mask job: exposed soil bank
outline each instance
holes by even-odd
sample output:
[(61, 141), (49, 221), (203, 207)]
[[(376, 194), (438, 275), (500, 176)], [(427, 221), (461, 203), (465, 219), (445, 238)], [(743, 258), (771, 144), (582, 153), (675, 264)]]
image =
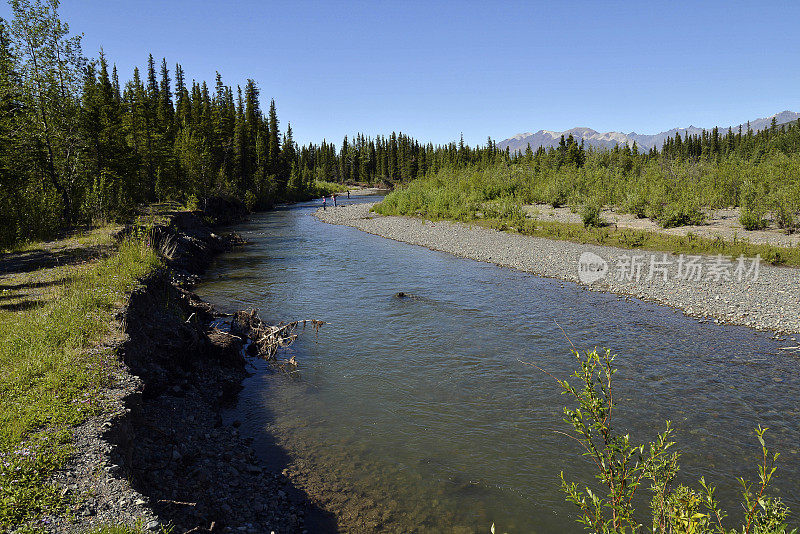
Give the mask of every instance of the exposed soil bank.
[[(320, 210), (314, 214), (321, 220), (329, 223), (348, 225), (369, 233), (481, 261), (489, 262), (544, 276), (579, 283), (579, 259), (583, 253), (591, 252), (607, 263), (608, 272), (601, 279), (584, 285), (590, 289), (628, 295), (678, 308), (688, 315), (711, 318), (718, 321), (788, 334), (800, 333), (800, 270), (760, 264), (757, 277), (747, 273), (737, 280), (735, 260), (719, 280), (712, 276), (714, 257), (703, 257), (698, 260), (703, 269), (696, 281), (693, 276), (687, 277), (686, 265), (679, 266), (679, 256), (657, 252), (580, 244), (508, 233), (467, 224), (444, 221), (433, 222), (405, 217), (384, 217), (369, 211), (373, 204), (358, 204)], [(631, 268), (632, 256), (638, 256), (639, 273)], [(650, 276), (651, 264), (664, 270)], [(753, 265), (747, 260), (745, 267), (749, 270)]]
[[(220, 314), (180, 285), (194, 280), (216, 254), (230, 248), (237, 240), (216, 235), (202, 222), (200, 213), (169, 213), (168, 222), (150, 231), (154, 246), (162, 251), (169, 269), (152, 275), (133, 292), (119, 316), (122, 336), (116, 345), (122, 361), (109, 362), (115, 386), (104, 392), (104, 414), (93, 418), (74, 430), (77, 453), (72, 462), (55, 476), (57, 482), (80, 503), (74, 511), (76, 520), (65, 517), (49, 518), (52, 532), (84, 532), (99, 525), (118, 524), (138, 525), (156, 532), (163, 526), (174, 526), (173, 532), (303, 532), (305, 515), (314, 514), (316, 524), (334, 523), (309, 503), (304, 493), (296, 489), (282, 473), (263, 469), (248, 441), (240, 437), (236, 426), (223, 426), (221, 411), (234, 400), (247, 373), (241, 340), (210, 325)], [(229, 222), (232, 218), (215, 216)]]

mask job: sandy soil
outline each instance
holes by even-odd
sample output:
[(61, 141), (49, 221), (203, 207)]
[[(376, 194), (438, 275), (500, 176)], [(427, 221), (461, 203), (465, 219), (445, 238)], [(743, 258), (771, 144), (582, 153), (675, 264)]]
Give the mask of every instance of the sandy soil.
[[(644, 230), (666, 234), (684, 236), (691, 232), (697, 236), (712, 238), (721, 237), (727, 241), (746, 239), (753, 243), (787, 247), (800, 246), (800, 234), (787, 235), (785, 231), (777, 228), (774, 224), (765, 230), (757, 231), (746, 231), (739, 222), (740, 208), (706, 211), (707, 219), (705, 224), (666, 229), (660, 227), (654, 220), (646, 218), (640, 219), (634, 215), (606, 209), (601, 213), (604, 220), (619, 227), (640, 230)], [(522, 206), (528, 216), (535, 216), (542, 221), (552, 221), (572, 223), (582, 223), (580, 213), (573, 213), (568, 207), (554, 208), (547, 204), (538, 204)]]

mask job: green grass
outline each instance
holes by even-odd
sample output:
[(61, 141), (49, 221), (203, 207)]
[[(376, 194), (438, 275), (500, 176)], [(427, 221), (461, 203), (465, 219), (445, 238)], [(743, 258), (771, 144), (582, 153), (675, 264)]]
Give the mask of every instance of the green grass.
[(55, 241), (44, 243), (37, 241), (20, 241), (10, 248), (0, 249), (0, 253), (15, 253), (24, 252), (41, 249), (43, 245), (53, 244), (55, 249), (75, 248), (87, 246), (111, 244), (113, 240), (111, 235), (123, 227), (116, 225), (102, 225), (97, 227), (76, 232), (66, 238)]
[(109, 344), (119, 333), (113, 316), (137, 282), (159, 266), (156, 253), (139, 242), (128, 241), (121, 244), (111, 256), (79, 268), (61, 267), (64, 283), (51, 288), (51, 297), (40, 306), (23, 311), (0, 311), (0, 478), (0, 531), (22, 525), (31, 530), (42, 513), (63, 510), (66, 504), (55, 487), (48, 482), (51, 474), (64, 463), (72, 451), (71, 428), (103, 409), (100, 403), (100, 391), (109, 384), (117, 358)]

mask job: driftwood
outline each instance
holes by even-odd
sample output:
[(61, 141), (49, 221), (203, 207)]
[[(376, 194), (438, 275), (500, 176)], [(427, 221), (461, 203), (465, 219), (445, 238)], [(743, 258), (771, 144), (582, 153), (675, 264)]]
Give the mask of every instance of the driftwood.
[[(328, 323), (317, 320), (300, 320), (278, 325), (267, 325), (262, 320), (255, 309), (235, 312), (231, 324), (231, 334), (247, 338), (252, 341), (250, 347), (255, 350), (256, 355), (267, 361), (277, 362), (276, 354), (279, 349), (288, 346), (297, 339), (297, 329), (302, 325), (303, 331), (309, 323), (317, 336), (321, 326)], [(293, 355), (291, 359), (278, 362), (284, 369), (297, 367), (297, 363)]]

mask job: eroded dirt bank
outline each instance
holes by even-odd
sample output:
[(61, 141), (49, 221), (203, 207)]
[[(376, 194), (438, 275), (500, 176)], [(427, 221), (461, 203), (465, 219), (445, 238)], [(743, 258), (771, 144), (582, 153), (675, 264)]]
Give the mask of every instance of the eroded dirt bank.
[(219, 236), (203, 223), (204, 213), (169, 213), (167, 222), (149, 231), (154, 247), (161, 250), (168, 268), (153, 274), (133, 292), (119, 316), (118, 360), (107, 362), (114, 385), (103, 393), (104, 412), (74, 430), (77, 453), (71, 463), (55, 477), (65, 493), (75, 496), (74, 520), (65, 516), (49, 518), (50, 532), (84, 532), (100, 525), (119, 524), (138, 525), (154, 532), (171, 525), (173, 532), (304, 532), (305, 516), (312, 512), (317, 525), (335, 524), (322, 512), (315, 509), (279, 470), (270, 471), (260, 466), (249, 441), (240, 437), (236, 426), (224, 426), (220, 412), (234, 400), (247, 371), (241, 340), (218, 329), (212, 324), (220, 314), (184, 287), (206, 268), (212, 257), (238, 243), (236, 238)]

